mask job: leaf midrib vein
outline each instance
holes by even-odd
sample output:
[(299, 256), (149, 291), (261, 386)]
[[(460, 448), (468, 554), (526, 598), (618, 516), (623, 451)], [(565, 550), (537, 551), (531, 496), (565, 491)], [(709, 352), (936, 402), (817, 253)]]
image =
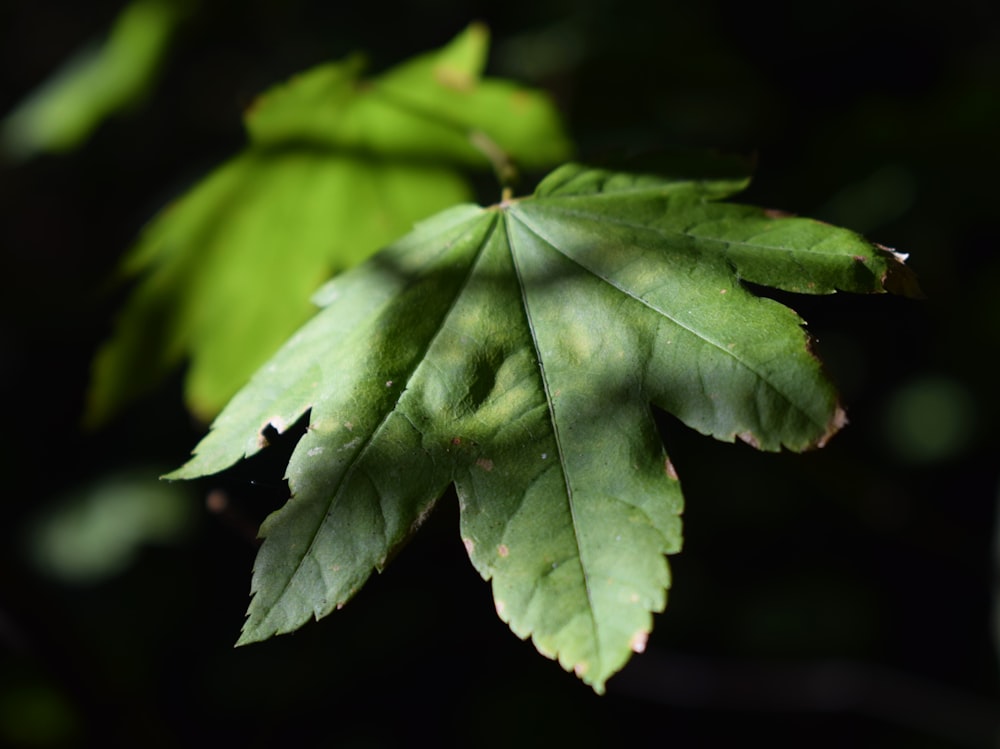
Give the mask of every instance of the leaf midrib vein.
[(601, 191), (585, 193), (565, 193), (560, 191), (572, 188), (569, 181), (559, 186), (555, 191), (540, 195), (527, 196), (527, 199), (542, 201), (559, 200), (584, 200), (605, 197), (618, 197), (625, 196), (635, 200), (644, 196), (659, 198), (670, 198), (675, 191), (680, 190), (688, 194), (683, 197), (688, 200), (697, 198), (709, 202), (717, 202), (739, 191), (735, 190), (715, 190), (705, 189), (693, 191), (684, 190), (684, 186), (697, 186), (709, 184), (705, 181), (693, 180), (677, 180), (666, 185), (642, 186), (616, 189), (612, 191)]
[(559, 465), (566, 486), (567, 502), (573, 528), (574, 542), (577, 549), (588, 607), (591, 628), (598, 669), (602, 665), (601, 650), (601, 643), (597, 629), (594, 599), (587, 570), (583, 562), (583, 550), (574, 500), (574, 490), (567, 471), (567, 465), (558, 423), (554, 410), (554, 402), (545, 373), (545, 366), (531, 313), (527, 295), (527, 285), (520, 267), (509, 228), (510, 212), (504, 210), (505, 228), (511, 257), (522, 299), (522, 304), (538, 363), (554, 438), (559, 458)]

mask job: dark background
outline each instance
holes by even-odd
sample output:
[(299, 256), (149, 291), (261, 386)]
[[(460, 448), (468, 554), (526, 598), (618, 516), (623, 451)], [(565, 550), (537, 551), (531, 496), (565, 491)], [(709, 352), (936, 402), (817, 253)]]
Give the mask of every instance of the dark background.
[[(742, 2), (660, 3), (511, 1), (498, 6), (442, 0), (389, 5), (251, 0), (207, 3), (181, 28), (159, 83), (141, 109), (109, 121), (78, 152), (0, 167), (1, 266), (0, 389), (4, 397), (0, 558), (0, 745), (166, 747), (311, 745), (365, 747), (428, 745), (481, 746), (722, 746), (765, 739), (771, 746), (986, 747), (1000, 738), (992, 545), (998, 488), (996, 351), (1000, 337), (995, 176), (1000, 166), (1000, 40), (995, 2), (956, 0), (944, 6), (855, 2), (791, 7)], [(759, 455), (746, 446), (714, 443), (662, 417), (663, 433), (687, 494), (685, 551), (671, 560), (675, 583), (649, 644), (599, 697), (506, 630), (460, 545), (454, 497), (446, 498), (413, 543), (343, 611), (269, 643), (233, 650), (247, 600), (254, 547), (246, 530), (282, 500), (282, 442), (269, 455), (215, 479), (182, 488), (184, 520), (165, 541), (145, 545), (116, 570), (72, 580), (38, 562), (37, 531), (47, 519), (104, 491), (123, 472), (142, 482), (181, 463), (201, 433), (182, 408), (179, 376), (100, 432), (78, 428), (91, 355), (109, 331), (123, 293), (106, 282), (141, 226), (168, 198), (242, 146), (240, 112), (261, 89), (313, 64), (364, 48), (377, 69), (443, 43), (476, 18), (490, 24), (494, 40), (490, 71), (545, 88), (557, 99), (584, 159), (650, 148), (704, 146), (757, 155), (756, 181), (741, 200), (840, 223), (909, 254), (928, 298), (781, 297), (807, 318), (853, 423), (824, 450), (806, 455)], [(82, 44), (102, 34), (122, 6), (119, 2), (18, 1), (0, 6), (0, 112), (8, 111)], [(212, 490), (224, 491), (232, 511), (212, 514), (204, 501)]]

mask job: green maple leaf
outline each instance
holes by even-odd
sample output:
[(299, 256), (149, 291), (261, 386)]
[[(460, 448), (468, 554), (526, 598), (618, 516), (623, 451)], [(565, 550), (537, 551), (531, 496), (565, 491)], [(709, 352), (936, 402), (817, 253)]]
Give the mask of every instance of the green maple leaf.
[(809, 293), (882, 292), (888, 283), (909, 281), (900, 257), (849, 232), (807, 219), (775, 217), (759, 208), (716, 202), (744, 185), (740, 180), (697, 181), (608, 172), (568, 164), (547, 177), (532, 196), (484, 208), (466, 204), (443, 212), (363, 264), (331, 281), (316, 297), (323, 310), (300, 330), (229, 404), (188, 463), (169, 478), (189, 478), (216, 472), (263, 448), (265, 427), (284, 429), (309, 410), (309, 428), (296, 447), (286, 471), (293, 498), (265, 521), (252, 586), (254, 595), (240, 642), (247, 643), (290, 631), (343, 605), (418, 527), (449, 483), (455, 483), (460, 504), (461, 534), (474, 567), (492, 582), (497, 611), (516, 633), (600, 691), (631, 654), (644, 648), (654, 613), (664, 609), (670, 578), (665, 556), (681, 549), (681, 486), (658, 436), (649, 404), (656, 404), (700, 432), (729, 442), (738, 437), (762, 450), (803, 450), (824, 444), (844, 423), (843, 413), (794, 311), (748, 292), (740, 280)]
[(369, 80), (362, 77), (365, 62), (359, 57), (317, 67), (262, 95), (245, 115), (250, 144), (245, 151), (214, 171), (151, 223), (123, 265), (123, 275), (142, 277), (121, 315), (116, 332), (96, 357), (86, 420), (98, 424), (126, 402), (147, 390), (188, 357), (184, 396), (191, 410), (210, 419), (249, 377), (313, 311), (308, 298), (332, 273), (353, 265), (410, 229), (414, 222), (471, 196), (463, 168), (507, 168), (507, 158), (526, 168), (548, 167), (567, 158), (569, 146), (553, 106), (543, 94), (502, 80), (482, 78), (488, 43), (486, 28), (475, 24), (440, 50), (420, 56)]

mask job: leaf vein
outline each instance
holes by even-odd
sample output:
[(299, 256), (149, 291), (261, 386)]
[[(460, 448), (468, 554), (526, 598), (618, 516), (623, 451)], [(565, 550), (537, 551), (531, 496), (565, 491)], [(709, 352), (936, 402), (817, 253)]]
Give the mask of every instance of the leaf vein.
[[(695, 223), (681, 230), (634, 222), (616, 215), (597, 214), (560, 205), (556, 201), (568, 200), (573, 197), (584, 197), (595, 199), (591, 194), (583, 196), (559, 196), (545, 199), (545, 206), (568, 216), (587, 219), (607, 224), (614, 224), (640, 231), (655, 233), (667, 238), (674, 236), (682, 236), (701, 241), (732, 246), (739, 246), (763, 250), (779, 251), (787, 253), (806, 253), (824, 255), (831, 254), (814, 249), (826, 240), (815, 243), (809, 247), (786, 247), (769, 244), (753, 244), (752, 240), (767, 233), (761, 232), (743, 240), (731, 240), (691, 233), (693, 229), (706, 222)], [(735, 205), (722, 203), (717, 205)]]

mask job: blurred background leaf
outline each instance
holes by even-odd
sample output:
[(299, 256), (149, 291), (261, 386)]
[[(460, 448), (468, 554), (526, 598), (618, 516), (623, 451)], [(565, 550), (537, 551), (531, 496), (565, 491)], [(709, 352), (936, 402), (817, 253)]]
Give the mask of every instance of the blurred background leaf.
[(36, 521), (27, 539), (27, 550), (32, 562), (41, 573), (61, 582), (79, 584), (100, 582), (127, 569), (144, 545), (178, 543), (186, 536), (197, 516), (186, 487), (157, 480), (158, 470), (147, 468), (133, 470), (130, 475), (106, 476), (93, 486), (81, 488), (75, 493), (53, 501)]
[[(332, 274), (348, 268), (408, 231), (416, 221), (473, 196), (464, 168), (505, 168), (509, 161), (531, 170), (558, 164), (572, 151), (556, 111), (544, 93), (482, 75), (488, 50), (488, 31), (474, 23), (439, 50), (419, 55), (377, 76), (363, 78), (364, 61), (357, 56), (311, 68), (259, 95), (244, 115), (250, 145), (165, 208), (144, 231), (123, 264), (122, 274), (139, 280), (119, 316), (115, 334), (97, 353), (86, 418), (89, 424), (99, 424), (159, 382), (186, 359), (185, 399), (192, 412), (206, 423), (315, 309), (309, 296)], [(477, 148), (477, 141), (484, 141), (498, 156)]]
[(73, 56), (55, 73), (16, 107), (0, 124), (0, 149), (9, 159), (22, 160), (40, 152), (64, 152), (80, 146), (105, 119), (134, 106), (148, 95), (166, 58), (170, 42), (176, 28), (189, 11), (190, 3), (183, 0), (137, 0), (122, 9), (102, 44), (91, 43)]

